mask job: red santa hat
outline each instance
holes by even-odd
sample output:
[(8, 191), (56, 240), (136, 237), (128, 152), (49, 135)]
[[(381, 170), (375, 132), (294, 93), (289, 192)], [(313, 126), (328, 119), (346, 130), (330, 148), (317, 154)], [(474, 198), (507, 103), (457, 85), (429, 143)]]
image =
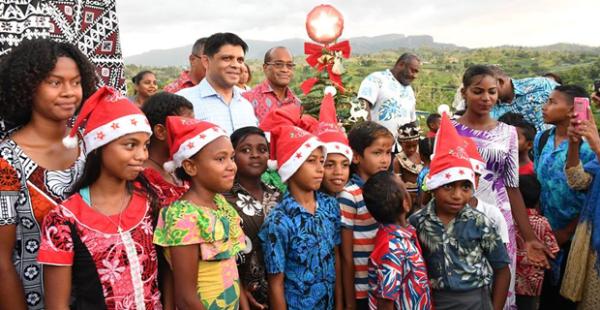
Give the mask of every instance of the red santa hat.
[(123, 96), (116, 89), (105, 86), (98, 90), (87, 99), (75, 121), (74, 125), (68, 136), (63, 139), (63, 144), (68, 148), (74, 148), (78, 146), (77, 134), (80, 129), (83, 129), (83, 138), (86, 155), (95, 150), (125, 135), (133, 133), (142, 132), (152, 134), (152, 130), (147, 119), (140, 109)]
[(477, 146), (473, 140), (467, 137), (462, 137), (466, 140), (467, 144), (467, 148), (466, 150), (472, 164), (474, 172), (479, 175), (482, 175), (484, 170), (485, 170), (486, 164), (482, 158), (478, 150)]
[(275, 157), (279, 166), (278, 172), (283, 182), (286, 182), (300, 167), (308, 158), (313, 151), (322, 146), (325, 154), (326, 152), (323, 143), (317, 137), (302, 129), (295, 126), (284, 125), (278, 127), (271, 131), (271, 150), (275, 152)]
[(319, 119), (319, 125), (313, 133), (324, 143), (328, 154), (336, 153), (341, 154), (348, 158), (351, 162), (353, 154), (352, 150), (349, 146), (349, 142), (345, 133), (338, 125), (337, 115), (335, 107), (334, 96), (336, 92), (335, 87), (329, 86), (324, 89), (325, 94), (321, 103)]
[(220, 137), (229, 137), (226, 131), (212, 123), (195, 119), (176, 116), (168, 116), (166, 120), (167, 136), (167, 142), (169, 146), (170, 156), (171, 160), (162, 165), (167, 172), (173, 172), (176, 168), (181, 167), (183, 161), (192, 157), (208, 144)]
[(430, 191), (439, 187), (456, 181), (465, 180), (470, 181), (475, 187), (475, 173), (470, 154), (468, 153), (469, 145), (466, 139), (458, 134), (446, 113), (443, 113), (441, 121), (434, 147), (434, 155), (430, 165), (430, 171), (425, 184)]

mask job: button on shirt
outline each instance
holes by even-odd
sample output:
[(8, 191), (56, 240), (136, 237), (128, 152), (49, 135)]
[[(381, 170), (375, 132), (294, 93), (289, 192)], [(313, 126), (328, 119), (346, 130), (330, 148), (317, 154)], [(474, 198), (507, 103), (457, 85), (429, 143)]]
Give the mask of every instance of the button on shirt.
[(267, 79), (264, 82), (258, 85), (253, 89), (243, 93), (243, 97), (247, 99), (252, 105), (259, 122), (272, 110), (276, 109), (285, 105), (294, 104), (300, 106), (301, 102), (300, 101), (289, 87), (286, 88), (284, 100), (279, 100), (272, 88)]
[(546, 129), (542, 114), (542, 106), (548, 101), (550, 94), (559, 84), (550, 79), (542, 77), (535, 77), (516, 80), (511, 80), (514, 87), (514, 98), (512, 103), (499, 103), (495, 105), (491, 112), (491, 116), (496, 119), (509, 112), (513, 112), (521, 115), (529, 122), (535, 126), (538, 132)]
[(510, 262), (505, 245), (485, 215), (469, 206), (465, 206), (446, 227), (436, 214), (434, 199), (426, 207), (418, 211), (409, 218), (410, 223), (416, 228), (427, 267), (431, 289), (465, 291), (483, 287), (490, 284), (494, 270), (507, 267)]
[(395, 78), (389, 69), (372, 73), (365, 78), (361, 83), (358, 93), (358, 97), (366, 100), (372, 104), (370, 112), (371, 120), (376, 122), (384, 126), (396, 137), (398, 128), (407, 123), (416, 121), (416, 98), (413, 90), (410, 85), (404, 86)]
[(217, 93), (207, 80), (203, 79), (199, 84), (193, 87), (182, 90), (176, 93), (182, 96), (189, 100), (193, 105), (195, 117), (200, 120), (211, 122), (219, 126), (230, 134), (237, 129), (250, 126), (257, 126), (258, 122), (252, 106), (246, 99), (242, 97), (240, 89), (235, 87), (233, 89), (233, 96), (230, 102), (226, 103), (221, 95)]

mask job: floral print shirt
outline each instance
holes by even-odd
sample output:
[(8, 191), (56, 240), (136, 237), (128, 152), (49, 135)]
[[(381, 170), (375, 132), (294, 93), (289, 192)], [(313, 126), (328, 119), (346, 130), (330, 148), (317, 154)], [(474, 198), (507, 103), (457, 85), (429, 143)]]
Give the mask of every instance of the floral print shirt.
[(284, 273), (284, 292), (289, 310), (297, 309), (301, 310), (314, 309), (334, 309), (334, 289), (336, 277), (334, 248), (341, 243), (340, 228), (340, 216), (339, 205), (335, 199), (320, 192), (316, 193), (317, 206), (314, 214), (310, 213), (292, 197), (288, 191), (284, 196), (282, 200), (268, 215), (259, 234), (263, 249), (267, 273), (272, 274)]
[(427, 266), (431, 289), (463, 291), (484, 287), (490, 284), (494, 270), (507, 267), (510, 262), (506, 248), (501, 239), (484, 214), (466, 205), (446, 227), (435, 213), (435, 198), (426, 207), (418, 211), (409, 218), (410, 223), (416, 228)]
[(268, 304), (268, 286), (265, 269), (263, 253), (258, 234), (266, 216), (273, 207), (277, 204), (280, 194), (274, 187), (263, 183), (263, 196), (261, 201), (257, 200), (237, 182), (235, 182), (231, 191), (224, 194), (225, 198), (236, 210), (241, 218), (241, 226), (245, 235), (246, 249), (238, 253), (237, 259), (238, 263), (238, 268), (242, 284), (251, 291), (253, 296), (260, 304)]

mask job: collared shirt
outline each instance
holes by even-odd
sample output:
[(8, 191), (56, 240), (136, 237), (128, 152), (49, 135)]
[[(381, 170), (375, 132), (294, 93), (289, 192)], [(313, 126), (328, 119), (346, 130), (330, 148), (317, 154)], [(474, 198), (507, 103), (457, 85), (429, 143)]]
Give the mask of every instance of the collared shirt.
[[(553, 230), (561, 229), (565, 227), (574, 219), (578, 217), (585, 200), (585, 192), (573, 190), (568, 186), (566, 175), (564, 169), (566, 162), (568, 147), (568, 140), (564, 140), (557, 147), (555, 144), (555, 129), (551, 128), (547, 142), (539, 154), (538, 147), (540, 138), (543, 132), (538, 132), (534, 140), (534, 166), (535, 172), (540, 183), (540, 204), (542, 213), (548, 220)], [(592, 160), (596, 157), (595, 153), (591, 150), (588, 143), (583, 141), (579, 149), (579, 157), (583, 165)]]
[(396, 138), (398, 128), (407, 123), (416, 121), (416, 98), (413, 90), (410, 85), (404, 86), (395, 78), (389, 69), (387, 70), (371, 73), (362, 81), (358, 93), (358, 97), (366, 100), (372, 104), (370, 111), (372, 121), (379, 123), (387, 128)]
[(255, 116), (254, 111), (250, 103), (242, 96), (239, 88), (233, 86), (233, 96), (230, 102), (226, 103), (223, 98), (210, 84), (207, 79), (203, 79), (199, 84), (193, 87), (181, 90), (177, 94), (183, 96), (193, 104), (195, 117), (200, 120), (207, 121), (216, 124), (226, 131), (230, 135), (237, 129), (250, 126), (257, 126), (258, 122)]
[(181, 72), (180, 76), (174, 81), (164, 87), (163, 90), (166, 92), (172, 93), (176, 93), (181, 90), (183, 89), (192, 87), (196, 85), (191, 79), (189, 76), (189, 72), (190, 71), (186, 70)]
[(375, 248), (369, 259), (369, 309), (377, 309), (377, 299), (380, 298), (394, 301), (395, 309), (405, 309), (424, 310), (431, 309), (432, 305), (430, 295), (430, 290), (426, 267), (416, 235), (416, 231), (413, 226), (402, 227), (397, 224), (380, 225), (376, 238)]
[(300, 101), (289, 87), (287, 87), (285, 92), (286, 96), (283, 100), (279, 100), (272, 88), (268, 80), (266, 80), (251, 90), (244, 92), (243, 95), (252, 105), (259, 122), (267, 115), (269, 111), (276, 109), (285, 105), (294, 104), (299, 106), (301, 103)]
[(288, 309), (321, 309), (328, 310), (334, 308), (334, 288), (336, 279), (335, 262), (335, 247), (339, 245), (341, 241), (338, 203), (335, 199), (319, 192), (316, 193), (317, 206), (314, 215), (310, 213), (291, 196), (289, 192), (284, 195), (283, 199), (268, 215), (259, 234), (263, 249), (266, 270), (268, 274), (284, 273), (284, 291)]
[[(520, 295), (533, 296), (540, 296), (544, 277), (544, 268), (533, 266), (525, 261), (526, 256), (525, 243), (519, 231), (517, 231), (517, 250), (516, 289), (516, 293)], [(527, 209), (528, 217), (529, 222), (535, 235), (546, 247), (551, 253), (556, 254), (559, 250), (558, 244), (547, 219), (539, 214), (536, 209)]]
[(491, 116), (497, 119), (506, 113), (513, 112), (522, 115), (525, 119), (536, 127), (537, 131), (541, 131), (546, 128), (542, 114), (542, 106), (548, 101), (550, 94), (558, 84), (554, 81), (550, 79), (542, 77), (535, 77), (516, 80), (512, 78), (512, 83), (514, 87), (514, 97), (511, 103), (499, 103), (495, 105), (491, 112)]
[(435, 213), (435, 198), (426, 207), (418, 211), (409, 218), (410, 223), (416, 228), (427, 266), (431, 289), (463, 291), (484, 287), (490, 284), (494, 270), (507, 267), (510, 263), (506, 248), (500, 237), (484, 214), (466, 205), (446, 227)]
[(355, 296), (358, 300), (368, 298), (368, 261), (374, 247), (375, 239), (378, 229), (378, 224), (369, 212), (364, 201), (362, 190), (364, 182), (356, 172), (345, 187), (343, 191), (339, 193), (338, 200), (341, 212), (341, 226), (346, 229), (352, 230), (353, 236), (353, 259), (355, 272), (354, 276)]

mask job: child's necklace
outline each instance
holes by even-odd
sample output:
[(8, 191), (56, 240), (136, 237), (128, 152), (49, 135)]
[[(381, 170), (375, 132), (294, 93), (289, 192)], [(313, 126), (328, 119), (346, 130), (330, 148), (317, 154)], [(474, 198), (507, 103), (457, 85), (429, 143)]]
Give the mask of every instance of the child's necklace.
[(120, 234), (122, 234), (121, 221), (123, 212), (124, 212), (127, 206), (126, 202), (127, 202), (126, 198), (129, 194), (125, 194), (122, 199), (121, 202), (121, 208), (119, 212), (118, 222), (116, 223), (113, 221), (111, 217), (103, 212), (98, 208), (95, 206), (91, 200), (91, 194), (90, 197), (90, 203), (91, 207), (107, 218), (112, 224), (116, 226), (119, 233)]

